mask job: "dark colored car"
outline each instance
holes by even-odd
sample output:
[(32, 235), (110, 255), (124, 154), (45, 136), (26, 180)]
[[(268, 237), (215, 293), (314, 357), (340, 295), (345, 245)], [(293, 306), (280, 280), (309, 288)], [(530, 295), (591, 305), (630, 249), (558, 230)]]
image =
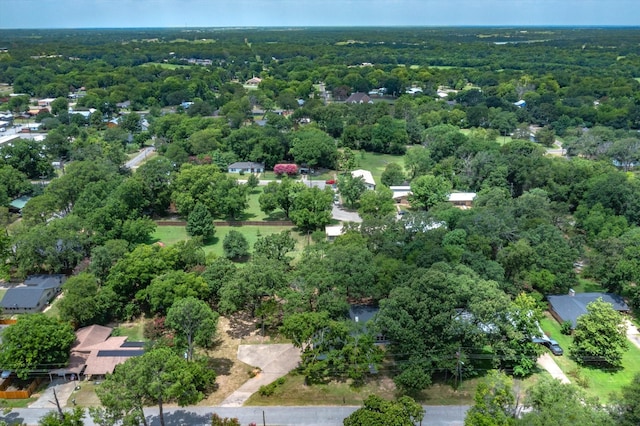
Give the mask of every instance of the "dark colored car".
[(554, 340), (548, 340), (543, 343), (552, 353), (553, 355), (558, 356), (562, 356), (563, 354), (563, 350), (558, 343)]

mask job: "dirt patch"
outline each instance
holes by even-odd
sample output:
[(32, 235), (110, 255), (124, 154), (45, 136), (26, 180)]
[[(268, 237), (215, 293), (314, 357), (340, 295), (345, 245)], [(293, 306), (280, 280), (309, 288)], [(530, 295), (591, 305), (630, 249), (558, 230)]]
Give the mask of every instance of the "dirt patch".
[(231, 339), (244, 339), (255, 335), (257, 330), (258, 324), (256, 319), (250, 316), (249, 312), (239, 312), (228, 320), (228, 327), (224, 331)]
[[(217, 405), (237, 389), (250, 378), (249, 373), (253, 368), (237, 359), (238, 346), (243, 342), (241, 337), (234, 336), (242, 336), (249, 331), (243, 329), (238, 326), (244, 322), (233, 319), (233, 324), (228, 318), (220, 317), (218, 325), (218, 341), (214, 348), (208, 351), (207, 355), (211, 358), (210, 362), (217, 374), (216, 383), (217, 389), (207, 398), (200, 402), (199, 405), (206, 406)], [(255, 333), (255, 323), (251, 328)]]

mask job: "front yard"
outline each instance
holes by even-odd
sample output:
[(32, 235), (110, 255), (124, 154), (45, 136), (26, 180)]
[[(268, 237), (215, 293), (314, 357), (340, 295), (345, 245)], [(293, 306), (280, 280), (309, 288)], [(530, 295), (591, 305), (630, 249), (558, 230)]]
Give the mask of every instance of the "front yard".
[(555, 361), (572, 382), (583, 387), (588, 395), (598, 397), (603, 404), (610, 401), (612, 392), (619, 392), (621, 388), (631, 383), (634, 376), (640, 372), (640, 350), (629, 341), (629, 349), (623, 357), (623, 369), (618, 371), (612, 370), (605, 370), (581, 366), (571, 359), (569, 352), (573, 338), (560, 333), (560, 325), (557, 321), (549, 316), (544, 319), (541, 323), (544, 332), (548, 334), (560, 344), (564, 350), (564, 356), (554, 357)]

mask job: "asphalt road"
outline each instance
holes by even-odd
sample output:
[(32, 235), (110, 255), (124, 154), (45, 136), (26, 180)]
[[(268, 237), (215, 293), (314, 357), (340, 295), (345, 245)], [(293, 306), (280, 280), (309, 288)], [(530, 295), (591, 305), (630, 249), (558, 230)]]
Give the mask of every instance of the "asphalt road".
[[(245, 425), (253, 422), (262, 426), (264, 417), (265, 425), (292, 426), (337, 426), (343, 424), (343, 419), (360, 407), (353, 406), (320, 406), (316, 407), (241, 407), (235, 408), (207, 407), (170, 408), (165, 410), (165, 426), (207, 426), (211, 424), (211, 416), (214, 412), (223, 417), (237, 417), (241, 424)], [(421, 425), (428, 426), (460, 426), (464, 424), (464, 417), (469, 406), (425, 406), (426, 413)], [(11, 413), (0, 415), (0, 420), (4, 420), (9, 424), (16, 424), (37, 425), (39, 419), (51, 410), (43, 409), (14, 409)], [(156, 426), (160, 424), (157, 414), (157, 408), (149, 408), (144, 410), (152, 426)], [(96, 426), (88, 416), (85, 420), (85, 426)]]
[(135, 168), (140, 165), (141, 162), (149, 155), (155, 150), (155, 147), (147, 147), (140, 151), (138, 155), (137, 155), (133, 158), (125, 163), (125, 167), (131, 169)]

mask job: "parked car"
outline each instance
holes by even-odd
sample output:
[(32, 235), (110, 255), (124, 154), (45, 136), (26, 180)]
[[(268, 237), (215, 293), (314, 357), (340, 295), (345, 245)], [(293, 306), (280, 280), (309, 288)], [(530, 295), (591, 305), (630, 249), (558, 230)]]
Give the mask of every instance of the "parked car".
[(544, 342), (543, 344), (551, 351), (553, 355), (558, 356), (562, 356), (563, 354), (563, 350), (557, 341), (551, 339), (549, 340)]

